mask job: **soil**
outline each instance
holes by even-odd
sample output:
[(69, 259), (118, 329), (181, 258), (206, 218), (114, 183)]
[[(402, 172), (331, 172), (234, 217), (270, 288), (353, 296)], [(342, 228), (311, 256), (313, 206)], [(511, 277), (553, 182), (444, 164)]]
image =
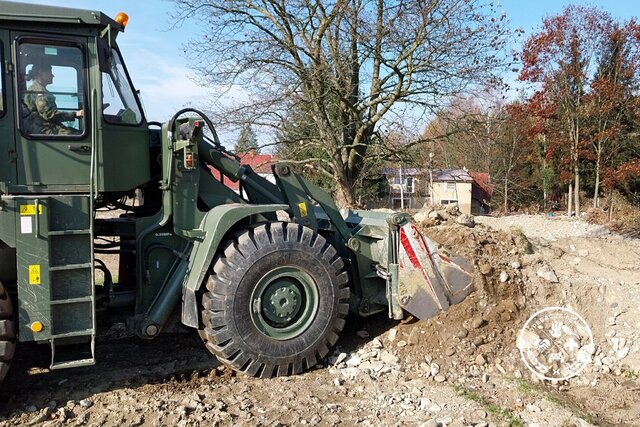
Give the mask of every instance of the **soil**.
[[(571, 218), (521, 215), (498, 218), (477, 217), (473, 228), (453, 220), (425, 221), (424, 230), (429, 237), (469, 258), (476, 265), (475, 293), (437, 318), (421, 321), (410, 318), (400, 322), (388, 320), (384, 314), (365, 319), (350, 317), (333, 354), (312, 370), (301, 375), (264, 380), (244, 377), (215, 362), (194, 331), (176, 326), (151, 342), (128, 336), (119, 323), (101, 335), (96, 346), (97, 364), (91, 367), (50, 371), (48, 346), (20, 345), (13, 364), (0, 392), (0, 425), (93, 425), (98, 426), (143, 425), (262, 425), (266, 426), (335, 425), (481, 426), (494, 425), (640, 425), (640, 240), (611, 233), (600, 226)], [(596, 346), (592, 361), (581, 374), (567, 381), (543, 381), (525, 367), (515, 342), (525, 322), (536, 310), (552, 306), (568, 307), (579, 313), (591, 327)]]

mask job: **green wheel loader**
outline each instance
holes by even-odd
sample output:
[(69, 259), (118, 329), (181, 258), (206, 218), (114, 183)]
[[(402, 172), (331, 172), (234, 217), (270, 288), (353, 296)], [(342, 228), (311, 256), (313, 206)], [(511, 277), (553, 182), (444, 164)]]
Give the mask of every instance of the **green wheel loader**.
[[(4, 379), (19, 342), (34, 342), (49, 345), (52, 369), (92, 365), (95, 361), (95, 337), (108, 312), (125, 313), (128, 329), (145, 340), (157, 337), (174, 313), (180, 313), (181, 323), (198, 331), (210, 352), (234, 369), (252, 376), (268, 377), (297, 374), (321, 361), (335, 344), (349, 311), (365, 316), (383, 312), (398, 320), (408, 312), (419, 318), (432, 317), (471, 293), (473, 267), (463, 259), (442, 250), (417, 230), (407, 215), (338, 209), (328, 194), (281, 163), (273, 166), (274, 183), (257, 174), (221, 145), (210, 120), (196, 109), (179, 110), (167, 123), (147, 122), (116, 41), (129, 18), (121, 13), (113, 20), (102, 12), (0, 1), (0, 379)], [(127, 212), (122, 215), (104, 215), (105, 210)], [(230, 190), (229, 182), (239, 182), (239, 191)], [(136, 193), (137, 203), (126, 204)]]

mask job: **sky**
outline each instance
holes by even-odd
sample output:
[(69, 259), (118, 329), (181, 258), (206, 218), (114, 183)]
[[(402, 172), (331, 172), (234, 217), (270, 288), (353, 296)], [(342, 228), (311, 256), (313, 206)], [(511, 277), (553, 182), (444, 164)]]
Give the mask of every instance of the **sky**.
[[(118, 42), (135, 87), (141, 92), (148, 120), (165, 121), (176, 111), (188, 105), (196, 107), (204, 105), (206, 100), (228, 96), (216, 91), (198, 86), (193, 80), (194, 75), (183, 52), (189, 49), (189, 40), (197, 36), (201, 30), (195, 22), (189, 22), (178, 28), (172, 28), (169, 15), (174, 9), (174, 3), (170, 0), (21, 0), (27, 3), (38, 3), (103, 11), (107, 16), (115, 17), (120, 10), (128, 14), (129, 20), (125, 32), (118, 37)], [(523, 41), (541, 25), (543, 18), (561, 13), (563, 7), (569, 4), (580, 4), (596, 6), (607, 11), (615, 18), (623, 20), (640, 15), (640, 2), (636, 0), (601, 0), (588, 2), (560, 0), (494, 0), (499, 10), (504, 10), (514, 28), (522, 28), (525, 32)]]

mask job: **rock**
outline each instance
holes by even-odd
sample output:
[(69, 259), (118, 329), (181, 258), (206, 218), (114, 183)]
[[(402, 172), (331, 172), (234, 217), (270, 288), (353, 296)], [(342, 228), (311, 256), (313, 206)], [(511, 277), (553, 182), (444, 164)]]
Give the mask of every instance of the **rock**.
[(398, 332), (396, 328), (391, 328), (393, 329), (390, 329), (387, 336), (389, 341), (393, 341), (395, 340), (397, 336), (397, 332)]
[(429, 412), (436, 413), (441, 411), (442, 409), (440, 405), (436, 403), (433, 403), (429, 406), (428, 410)]
[(439, 374), (434, 376), (434, 380), (439, 383), (445, 382), (446, 381), (446, 377), (443, 375), (441, 374)]
[(616, 353), (617, 358), (621, 360), (622, 359), (624, 359), (628, 355), (630, 351), (630, 347), (624, 347)]
[(470, 327), (473, 329), (477, 329), (481, 327), (485, 324), (485, 320), (481, 317), (476, 317), (472, 319), (470, 323)]
[(371, 343), (371, 347), (374, 349), (381, 349), (383, 348), (383, 344), (381, 340), (377, 338), (375, 338)]
[(437, 422), (442, 425), (447, 425), (452, 423), (453, 422), (453, 418), (449, 416), (446, 417), (437, 419)]
[(483, 355), (479, 354), (480, 355), (477, 355), (475, 359), (475, 363), (480, 366), (482, 366), (486, 364), (487, 362)]
[(438, 423), (433, 419), (431, 419), (419, 425), (419, 427), (438, 427)]
[(369, 337), (369, 333), (365, 330), (359, 330), (357, 333), (357, 335), (361, 338), (367, 338)]
[(475, 227), (475, 221), (474, 217), (468, 214), (464, 213), (462, 213), (456, 218), (456, 222), (467, 227), (471, 228)]
[(517, 261), (515, 261), (511, 263), (511, 267), (515, 270), (517, 270), (521, 268), (521, 263)]
[(399, 340), (401, 341), (398, 341), (397, 346), (400, 347), (405, 347), (407, 344), (407, 342), (403, 340)]
[(499, 278), (501, 283), (504, 283), (508, 281), (510, 277), (509, 278), (509, 274), (505, 271), (502, 271)]
[(525, 408), (526, 408), (527, 411), (536, 413), (541, 411), (540, 407), (537, 406), (533, 404), (527, 404)]
[(380, 360), (384, 363), (389, 363), (396, 364), (399, 362), (399, 358), (393, 354), (387, 351), (384, 351), (380, 352)]
[(479, 268), (480, 273), (486, 276), (489, 275), (491, 275), (493, 271), (493, 268), (489, 263), (485, 262), (480, 262), (478, 266)]
[(445, 350), (445, 356), (449, 357), (454, 355), (456, 352), (455, 348), (450, 347)]
[(30, 405), (25, 408), (26, 412), (35, 412), (37, 411), (37, 407), (34, 405)]
[(546, 266), (538, 270), (536, 274), (543, 279), (551, 283), (558, 283), (559, 281), (555, 273), (549, 266)]
[(579, 250), (578, 253), (579, 256), (583, 257), (587, 257), (589, 254), (590, 253), (586, 250)]
[(91, 407), (93, 404), (92, 400), (90, 399), (81, 399), (79, 403), (81, 407), (86, 409), (87, 408)]
[(428, 213), (428, 218), (435, 220), (443, 220), (443, 218), (438, 211), (432, 211)]
[(439, 374), (440, 370), (440, 369), (439, 365), (435, 363), (431, 363), (430, 368), (430, 373), (432, 377), (434, 377)]
[(337, 356), (335, 363), (334, 361), (334, 365), (337, 365), (343, 362), (347, 358), (347, 354), (343, 352)]
[(360, 365), (361, 363), (361, 358), (357, 355), (353, 354), (346, 362), (347, 366), (352, 367), (356, 367)]
[(462, 339), (467, 337), (468, 335), (468, 330), (465, 328), (463, 327), (459, 329), (456, 334), (458, 338)]

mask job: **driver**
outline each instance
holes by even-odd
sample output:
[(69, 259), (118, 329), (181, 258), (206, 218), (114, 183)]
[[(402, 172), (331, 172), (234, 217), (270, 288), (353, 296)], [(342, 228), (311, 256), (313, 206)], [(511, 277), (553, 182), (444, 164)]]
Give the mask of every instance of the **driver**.
[(26, 130), (30, 133), (35, 134), (60, 135), (68, 135), (79, 134), (78, 130), (66, 126), (62, 123), (66, 121), (71, 121), (84, 116), (84, 111), (82, 110), (68, 112), (59, 110), (56, 104), (54, 95), (46, 89), (46, 86), (52, 83), (54, 77), (51, 65), (38, 63), (33, 65), (26, 77), (27, 81), (34, 80), (24, 97), (24, 104), (26, 108), (25, 117)]

